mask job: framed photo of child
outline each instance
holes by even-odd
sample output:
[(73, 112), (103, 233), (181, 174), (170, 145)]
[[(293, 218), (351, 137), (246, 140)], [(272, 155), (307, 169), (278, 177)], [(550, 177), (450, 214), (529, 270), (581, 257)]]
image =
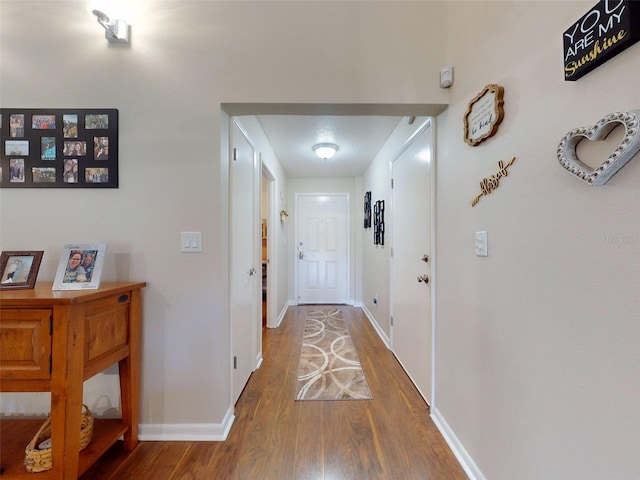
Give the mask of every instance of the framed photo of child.
[(95, 289), (99, 288), (103, 265), (107, 247), (107, 244), (69, 244), (65, 245), (61, 256), (53, 285), (52, 290), (76, 290)]
[(35, 284), (44, 251), (3, 251), (0, 258), (0, 290), (19, 289), (33, 289)]

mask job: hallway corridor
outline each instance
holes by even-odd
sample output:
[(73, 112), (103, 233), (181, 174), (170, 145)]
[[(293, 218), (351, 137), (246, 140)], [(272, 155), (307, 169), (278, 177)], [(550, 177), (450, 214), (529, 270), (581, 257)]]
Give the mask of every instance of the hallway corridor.
[(253, 373), (236, 406), (236, 418), (226, 442), (142, 442), (129, 457), (118, 444), (81, 478), (85, 480), (135, 480), (139, 479), (242, 480), (454, 480), (467, 478), (429, 416), (428, 408), (392, 354), (384, 345), (360, 309), (340, 305), (373, 395), (373, 400), (321, 401), (294, 402), (297, 367), (305, 315), (313, 306), (290, 307), (280, 327), (264, 330), (263, 341), (264, 360), (260, 369)]

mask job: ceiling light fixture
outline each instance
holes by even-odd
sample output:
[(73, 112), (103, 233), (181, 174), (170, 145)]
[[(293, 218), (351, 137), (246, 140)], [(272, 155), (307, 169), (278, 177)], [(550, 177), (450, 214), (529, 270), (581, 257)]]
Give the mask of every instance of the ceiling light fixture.
[(338, 150), (338, 146), (334, 144), (330, 143), (321, 143), (313, 146), (314, 151), (319, 158), (326, 160), (332, 158)]
[(105, 37), (109, 43), (129, 44), (129, 39), (130, 27), (125, 20), (116, 20), (110, 21), (109, 17), (103, 12), (99, 10), (93, 10), (92, 13), (96, 18), (98, 23), (105, 29)]

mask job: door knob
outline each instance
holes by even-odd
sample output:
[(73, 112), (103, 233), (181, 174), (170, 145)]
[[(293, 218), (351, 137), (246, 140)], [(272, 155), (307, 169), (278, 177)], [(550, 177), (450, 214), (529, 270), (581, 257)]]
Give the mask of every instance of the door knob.
[(250, 276), (256, 275), (257, 271), (254, 267), (252, 267), (249, 272)]
[(419, 283), (423, 282), (426, 284), (430, 283), (429, 282), (429, 278), (428, 275), (425, 274), (425, 275), (418, 276), (417, 279)]
[(304, 252), (302, 251), (300, 251), (298, 255), (299, 259), (302, 259), (300, 260), (304, 259)]

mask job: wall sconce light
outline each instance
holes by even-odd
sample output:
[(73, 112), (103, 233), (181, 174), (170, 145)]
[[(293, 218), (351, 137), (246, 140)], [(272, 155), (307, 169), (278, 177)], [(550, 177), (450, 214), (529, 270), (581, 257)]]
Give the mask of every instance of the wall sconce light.
[(113, 20), (112, 22), (106, 14), (99, 10), (93, 10), (92, 13), (96, 18), (98, 23), (105, 29), (105, 37), (109, 43), (128, 44), (129, 42), (130, 27), (125, 20)]
[(325, 160), (332, 158), (338, 150), (338, 146), (334, 144), (330, 143), (321, 143), (313, 146), (313, 149), (317, 156), (322, 159)]

